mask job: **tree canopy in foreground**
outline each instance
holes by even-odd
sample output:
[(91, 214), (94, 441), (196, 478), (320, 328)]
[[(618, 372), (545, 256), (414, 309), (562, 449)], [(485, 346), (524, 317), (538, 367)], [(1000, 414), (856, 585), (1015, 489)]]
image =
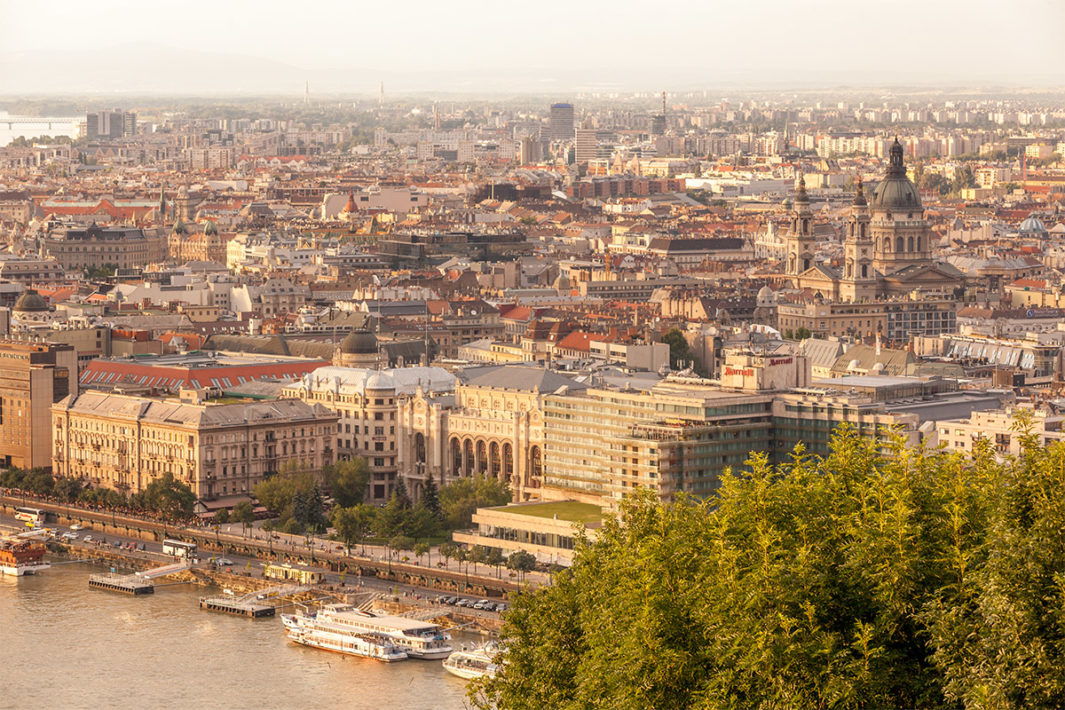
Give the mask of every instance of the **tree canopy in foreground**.
[(718, 494), (705, 502), (686, 497), (665, 506), (648, 493), (625, 501), (619, 519), (605, 522), (594, 542), (578, 541), (573, 567), (548, 586), (515, 597), (502, 629), (505, 663), (496, 678), (476, 682), (469, 691), (477, 707), (518, 708), (1061, 708), (1065, 700), (1065, 444), (1042, 447), (1025, 431), (1021, 458), (999, 463), (990, 445), (980, 441), (972, 457), (939, 450), (911, 450), (894, 441), (885, 448), (844, 428), (835, 436), (830, 455), (821, 460), (797, 451), (789, 463), (772, 467), (763, 454), (754, 454), (744, 471), (724, 476)]

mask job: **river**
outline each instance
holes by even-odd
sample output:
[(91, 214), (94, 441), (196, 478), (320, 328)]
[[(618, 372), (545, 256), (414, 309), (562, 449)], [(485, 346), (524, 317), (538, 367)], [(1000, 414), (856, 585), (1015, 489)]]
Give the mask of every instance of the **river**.
[[(17, 137), (34, 138), (42, 135), (57, 136), (68, 136), (76, 139), (78, 132), (78, 123), (84, 121), (84, 117), (28, 117), (16, 115), (11, 115), (4, 111), (0, 110), (0, 147), (6, 146)], [(16, 123), (10, 125), (2, 121), (7, 119), (30, 121), (32, 123)], [(50, 129), (48, 123), (52, 124)]]
[(5, 681), (0, 708), (48, 707), (70, 709), (131, 708), (319, 708), (423, 710), (457, 710), (467, 708), (464, 682), (443, 671), (440, 662), (412, 660), (389, 664), (302, 647), (287, 641), (279, 618), (254, 620), (201, 611), (196, 603), (206, 589), (188, 584), (157, 588), (155, 595), (136, 597), (88, 589), (88, 574), (101, 568), (79, 563), (58, 565), (38, 575), (17, 579), (0, 574), (0, 665)]

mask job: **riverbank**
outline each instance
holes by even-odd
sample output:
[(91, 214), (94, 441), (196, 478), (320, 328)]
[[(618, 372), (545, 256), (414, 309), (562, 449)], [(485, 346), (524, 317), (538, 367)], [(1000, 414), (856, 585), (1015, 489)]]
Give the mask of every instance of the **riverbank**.
[[(432, 618), (445, 626), (462, 628), (468, 631), (490, 636), (497, 635), (502, 625), (502, 619), (496, 614), (435, 603), (427, 597), (414, 597), (396, 593), (384, 593), (367, 590), (357, 581), (353, 584), (343, 582), (314, 585), (313, 592), (319, 595), (324, 594), (341, 602), (359, 605), (374, 596), (374, 606), (391, 613), (402, 614), (414, 611), (438, 611)], [(84, 560), (92, 564), (123, 571), (142, 571), (163, 566), (174, 561), (170, 557), (154, 553), (106, 546), (61, 543), (53, 541), (48, 544), (51, 555), (67, 560)], [(229, 590), (236, 594), (244, 594), (278, 586), (278, 580), (264, 577), (256, 570), (229, 570), (212, 565), (208, 562), (167, 576), (165, 584), (183, 583)], [(302, 599), (310, 600), (315, 595), (307, 594)]]
[(196, 527), (176, 526), (171, 523), (134, 517), (114, 512), (88, 510), (69, 505), (11, 496), (1, 496), (0, 513), (12, 515), (14, 507), (26, 504), (45, 510), (55, 516), (60, 527), (80, 526), (107, 535), (115, 535), (134, 540), (160, 542), (168, 537), (196, 543), (203, 552), (220, 555), (234, 554), (265, 561), (305, 565), (352, 577), (371, 577), (392, 583), (413, 586), (436, 591), (495, 599), (506, 599), (510, 594), (527, 586), (535, 586), (539, 580), (531, 579), (525, 583), (478, 573), (476, 564), (471, 575), (468, 564), (464, 570), (454, 571), (446, 567), (433, 567), (347, 553), (340, 544), (316, 539), (310, 544), (300, 544), (278, 533), (239, 535)]

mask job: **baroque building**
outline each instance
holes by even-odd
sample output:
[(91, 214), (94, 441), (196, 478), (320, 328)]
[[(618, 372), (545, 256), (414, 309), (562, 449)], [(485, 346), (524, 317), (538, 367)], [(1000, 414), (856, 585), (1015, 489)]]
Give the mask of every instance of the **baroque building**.
[(889, 151), (889, 164), (884, 177), (876, 186), (867, 202), (863, 185), (859, 182), (847, 224), (844, 240), (844, 259), (841, 267), (814, 261), (817, 246), (812, 227), (812, 215), (803, 177), (799, 182), (790, 229), (786, 239), (786, 271), (797, 288), (810, 290), (834, 301), (865, 301), (900, 297), (916, 292), (944, 295), (951, 295), (964, 286), (964, 275), (952, 265), (934, 259), (932, 255), (932, 235), (917, 188), (907, 176), (901, 144), (896, 139)]
[(227, 241), (219, 233), (213, 222), (205, 221), (202, 231), (190, 233), (180, 220), (174, 224), (174, 228), (168, 239), (169, 254), (172, 261), (183, 263), (191, 261), (212, 261), (222, 264), (226, 263)]
[(87, 484), (136, 493), (167, 473), (190, 486), (197, 498), (210, 499), (232, 494), (249, 494), (257, 484), (292, 464), (316, 473), (334, 460), (337, 415), (325, 408), (295, 400), (284, 400), (219, 403), (204, 401), (200, 390), (183, 390), (180, 398), (163, 399), (89, 391), (66, 397), (51, 407), (53, 472), (57, 476), (74, 477)]
[(455, 376), (443, 369), (436, 367), (416, 367), (385, 370), (335, 366), (319, 368), (282, 389), (282, 396), (325, 407), (338, 415), (335, 448), (339, 461), (361, 456), (365, 458), (371, 473), (366, 500), (381, 505), (390, 499), (400, 470), (413, 479), (405, 482), (411, 495), (419, 495), (426, 472), (424, 468), (407, 470), (400, 468), (397, 412), (404, 411), (405, 403), (416, 397), (428, 398), (450, 393), (454, 390)]

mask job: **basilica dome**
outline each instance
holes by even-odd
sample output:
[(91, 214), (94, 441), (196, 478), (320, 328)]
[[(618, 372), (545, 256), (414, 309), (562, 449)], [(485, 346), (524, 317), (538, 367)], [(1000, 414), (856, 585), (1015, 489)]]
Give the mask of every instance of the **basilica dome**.
[(363, 329), (354, 330), (340, 342), (340, 349), (343, 354), (376, 354), (378, 351), (378, 342), (375, 335), (367, 330)]
[(890, 149), (889, 164), (885, 177), (880, 182), (873, 191), (868, 203), (873, 210), (888, 210), (892, 211), (919, 210), (923, 209), (917, 189), (913, 182), (907, 177), (903, 159), (903, 148), (896, 138)]

